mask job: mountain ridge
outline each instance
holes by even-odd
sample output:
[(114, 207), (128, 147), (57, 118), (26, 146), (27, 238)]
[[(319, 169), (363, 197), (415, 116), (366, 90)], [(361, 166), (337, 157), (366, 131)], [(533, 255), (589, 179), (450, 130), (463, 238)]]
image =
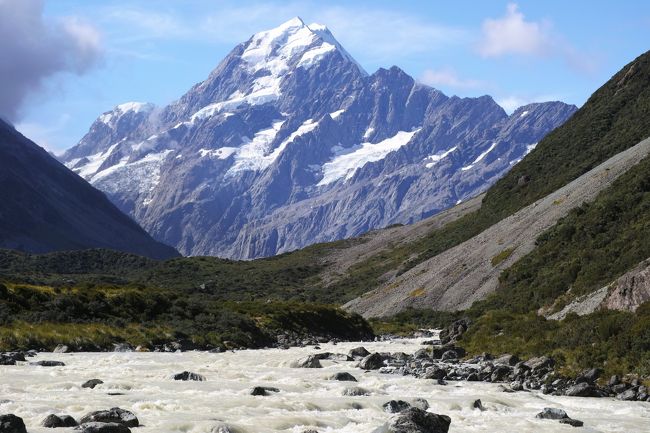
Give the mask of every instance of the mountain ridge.
[[(62, 155), (65, 164), (105, 192), (119, 208), (135, 218), (149, 233), (191, 255), (211, 255), (245, 259), (275, 255), (317, 242), (337, 240), (396, 223), (412, 222), (438, 212), (483, 191), (526, 154), (549, 131), (565, 121), (576, 109), (563, 103), (532, 104), (509, 116), (488, 96), (476, 98), (447, 97), (440, 91), (418, 83), (396, 66), (368, 75), (324, 26), (307, 24), (296, 18), (276, 28), (256, 34), (233, 49), (205, 79), (168, 107), (152, 108), (147, 116), (135, 111), (116, 110), (102, 114), (79, 144)], [(108, 128), (103, 120), (116, 117), (115, 129)]]
[(0, 199), (4, 206), (0, 213), (0, 247), (36, 252), (99, 247), (128, 251), (159, 259), (173, 257), (179, 254), (174, 249), (155, 241), (129, 217), (121, 212), (99, 191), (95, 189), (79, 176), (71, 172), (42, 149), (22, 135), (7, 123), (0, 121)]

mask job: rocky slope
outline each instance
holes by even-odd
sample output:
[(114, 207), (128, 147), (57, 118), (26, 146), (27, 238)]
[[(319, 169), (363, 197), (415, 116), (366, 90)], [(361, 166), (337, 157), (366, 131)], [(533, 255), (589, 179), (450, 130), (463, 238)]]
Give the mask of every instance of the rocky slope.
[(535, 249), (537, 238), (571, 210), (594, 198), (634, 165), (650, 154), (650, 138), (613, 157), (569, 184), (496, 224), (478, 235), (420, 264), (381, 287), (346, 304), (347, 309), (360, 313), (367, 317), (390, 316), (408, 308), (431, 308), (435, 310), (461, 310), (469, 308), (474, 302), (482, 299), (496, 290), (501, 272)]
[(40, 253), (52, 251), (95, 248), (105, 248), (135, 253), (157, 259), (169, 258), (179, 255), (175, 250), (154, 240), (130, 218), (118, 210), (104, 195), (50, 156), (47, 152), (23, 136), (8, 124), (0, 121), (0, 201), (2, 205), (0, 212), (0, 247)]
[(168, 107), (156, 108), (150, 104), (126, 103), (100, 116), (80, 143), (62, 157), (64, 163), (107, 194), (116, 205), (136, 219), (154, 238), (176, 246), (183, 254), (220, 256), (246, 259), (277, 254), (315, 243), (355, 236), (375, 228), (421, 220), (485, 190), (530, 151), (540, 139), (571, 116), (576, 107), (557, 102), (527, 105), (509, 116), (490, 97), (470, 98), (447, 97), (435, 89), (419, 84), (396, 66), (368, 75), (321, 24), (307, 25), (297, 18), (239, 44), (208, 77)]

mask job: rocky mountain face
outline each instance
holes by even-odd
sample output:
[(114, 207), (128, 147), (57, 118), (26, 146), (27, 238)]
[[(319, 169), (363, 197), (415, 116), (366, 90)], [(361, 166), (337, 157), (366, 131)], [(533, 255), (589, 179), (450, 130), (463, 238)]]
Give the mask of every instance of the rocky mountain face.
[(103, 193), (95, 189), (83, 179), (66, 168), (42, 149), (16, 131), (12, 126), (0, 121), (0, 230), (0, 248), (15, 249), (30, 252), (43, 252), (97, 248), (105, 248), (129, 252), (158, 259), (174, 257), (179, 255), (173, 248), (155, 241), (129, 217), (114, 206)]
[(259, 33), (233, 49), (206, 80), (194, 86), (177, 101), (162, 109), (149, 104), (125, 103), (99, 117), (82, 140), (63, 155), (62, 162), (107, 194), (120, 209), (133, 216), (154, 238), (175, 246), (186, 255), (213, 255), (244, 259), (274, 255), (314, 243), (351, 237), (375, 228), (421, 220), (484, 191), (534, 148), (539, 140), (574, 114), (576, 107), (559, 102), (537, 103), (519, 108), (510, 116), (488, 96), (476, 98), (450, 97), (419, 83), (398, 68), (381, 69), (369, 76), (321, 24), (307, 25), (297, 17), (272, 30)]

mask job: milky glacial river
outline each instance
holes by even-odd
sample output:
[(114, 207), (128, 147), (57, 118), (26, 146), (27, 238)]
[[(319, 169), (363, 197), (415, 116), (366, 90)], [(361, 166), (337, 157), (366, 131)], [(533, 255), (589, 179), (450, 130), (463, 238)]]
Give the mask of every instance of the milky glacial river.
[[(451, 382), (445, 387), (431, 381), (374, 372), (365, 373), (355, 367), (356, 362), (322, 361), (323, 369), (289, 368), (291, 362), (306, 355), (325, 351), (345, 353), (360, 343), (321, 344), (321, 350), (306, 348), (255, 350), (216, 354), (200, 352), (170, 353), (105, 353), (41, 354), (34, 360), (59, 360), (66, 363), (66, 367), (0, 366), (0, 403), (0, 413), (13, 413), (23, 418), (29, 433), (53, 432), (38, 425), (50, 413), (73, 415), (77, 420), (87, 412), (119, 406), (135, 413), (143, 426), (132, 430), (138, 433), (168, 432), (207, 433), (222, 422), (244, 433), (267, 432), (301, 433), (305, 428), (314, 428), (320, 432), (381, 433), (390, 415), (382, 411), (382, 404), (391, 399), (411, 400), (417, 397), (425, 398), (431, 406), (429, 411), (449, 415), (452, 420), (450, 432), (530, 433), (547, 432), (650, 432), (650, 403), (617, 401), (613, 399), (579, 398), (546, 396), (536, 392), (502, 393), (495, 384), (468, 382)], [(534, 415), (546, 407), (564, 408), (571, 417), (585, 422), (585, 427), (577, 429), (554, 421), (536, 419)], [(419, 339), (361, 344), (369, 350), (412, 353), (421, 347)], [(186, 370), (205, 375), (206, 382), (185, 382), (171, 380), (171, 375)], [(280, 389), (280, 393), (267, 396), (250, 396), (252, 386), (272, 386)], [(342, 395), (344, 388), (357, 385), (371, 391), (371, 396), (349, 397)], [(347, 371), (356, 377), (360, 383), (330, 381), (328, 377), (338, 371)], [(82, 389), (81, 384), (92, 377), (105, 381), (94, 389)], [(481, 398), (486, 411), (472, 410), (472, 402)], [(58, 429), (63, 432), (73, 429)]]

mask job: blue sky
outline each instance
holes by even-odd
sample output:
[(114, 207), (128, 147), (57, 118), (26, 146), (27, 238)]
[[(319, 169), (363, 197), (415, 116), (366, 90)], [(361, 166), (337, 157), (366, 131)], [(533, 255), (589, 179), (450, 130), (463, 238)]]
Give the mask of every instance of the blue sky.
[[(417, 79), (450, 95), (471, 96), (490, 94), (508, 111), (527, 102), (545, 100), (561, 100), (579, 105), (583, 104), (592, 92), (624, 65), (650, 48), (650, 2), (638, 1), (448, 1), (382, 1), (278, 2), (179, 0), (111, 0), (99, 2), (80, 0), (0, 0), (0, 10), (25, 1), (36, 6), (27, 13), (38, 14), (45, 32), (63, 32), (68, 39), (60, 43), (68, 56), (65, 61), (50, 62), (41, 75), (28, 82), (11, 119), (18, 129), (47, 149), (58, 152), (77, 143), (97, 116), (124, 101), (143, 101), (165, 104), (177, 99), (194, 84), (202, 80), (234, 46), (259, 31), (274, 27), (295, 16), (301, 16), (305, 21), (326, 24), (344, 47), (370, 74), (380, 67), (398, 66)], [(60, 52), (59, 47), (46, 46), (43, 50)]]

